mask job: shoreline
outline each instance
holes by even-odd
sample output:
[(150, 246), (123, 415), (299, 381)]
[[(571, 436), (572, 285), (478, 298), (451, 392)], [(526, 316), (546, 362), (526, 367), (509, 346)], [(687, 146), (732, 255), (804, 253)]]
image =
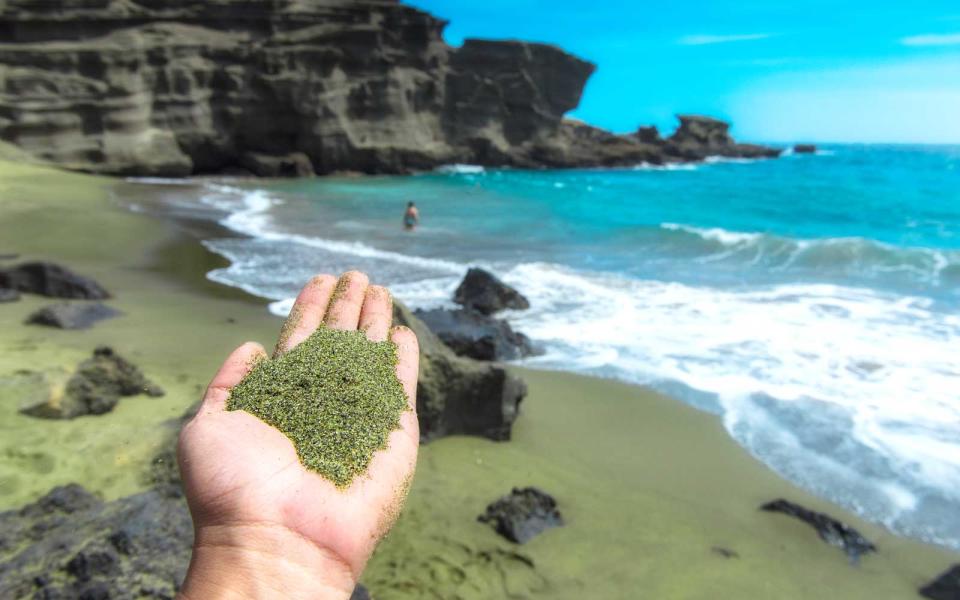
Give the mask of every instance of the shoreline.
[[(959, 560), (960, 554), (894, 535), (786, 482), (728, 437), (717, 417), (638, 386), (567, 373), (510, 367), (531, 385), (510, 443), (463, 437), (439, 439), (423, 447), (409, 503), (397, 526), (378, 551), (362, 579), (378, 598), (504, 596), (504, 592), (532, 597), (630, 597), (637, 588), (654, 597), (711, 597), (718, 590), (731, 597), (803, 598), (815, 594), (847, 598), (901, 597)], [(127, 398), (110, 414), (64, 422), (42, 421), (14, 414), (6, 421), (3, 452), (17, 446), (51, 458), (27, 458), (5, 473), (20, 472), (18, 491), (0, 495), (6, 509), (46, 492), (51, 485), (86, 476), (85, 485), (108, 498), (126, 495), (145, 485), (132, 477), (167, 432), (160, 424), (178, 416), (196, 397), (227, 351), (248, 338), (270, 343), (281, 322), (264, 308), (267, 301), (206, 279), (206, 266), (224, 260), (172, 223), (123, 209), (107, 198), (117, 181), (8, 164), (2, 166), (4, 196), (20, 199), (0, 201), (0, 237), (24, 260), (47, 257), (98, 280), (117, 296), (110, 302), (126, 315), (84, 331), (61, 331), (21, 326), (23, 315), (50, 300), (29, 296), (0, 310), (0, 342), (7, 348), (1, 374), (43, 363), (74, 364), (100, 342), (114, 345), (168, 391), (163, 399)], [(556, 496), (568, 524), (519, 547), (506, 543), (474, 519), (488, 503), (514, 486), (537, 485)], [(780, 495), (854, 525), (881, 548), (855, 570), (840, 552), (820, 541), (809, 527), (786, 517), (757, 512), (758, 505)], [(739, 558), (726, 558), (711, 550), (714, 546), (734, 550)], [(31, 475), (32, 461), (49, 471)]]

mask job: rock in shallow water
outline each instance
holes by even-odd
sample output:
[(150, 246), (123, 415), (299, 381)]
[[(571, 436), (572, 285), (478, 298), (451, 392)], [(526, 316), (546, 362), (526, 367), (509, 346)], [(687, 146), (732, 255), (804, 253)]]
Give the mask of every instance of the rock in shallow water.
[(487, 506), (485, 513), (479, 516), (477, 520), (490, 524), (500, 535), (513, 542), (523, 544), (549, 528), (562, 526), (564, 522), (557, 508), (557, 503), (553, 497), (534, 487), (513, 488), (512, 492)]
[(529, 301), (515, 289), (505, 283), (489, 272), (478, 268), (470, 268), (454, 293), (454, 302), (468, 308), (473, 309), (485, 315), (489, 315), (505, 309), (526, 309), (530, 307)]
[(812, 144), (796, 144), (793, 149), (794, 153), (800, 154), (809, 153), (814, 153), (817, 151), (817, 147)]
[(763, 505), (760, 509), (771, 512), (778, 512), (792, 516), (806, 523), (815, 529), (822, 540), (834, 546), (841, 548), (847, 555), (852, 564), (857, 564), (861, 555), (877, 551), (876, 547), (864, 537), (855, 529), (825, 514), (813, 511), (783, 499), (779, 499)]
[(0, 270), (0, 288), (8, 288), (17, 290), (21, 292), (59, 298), (100, 300), (109, 298), (110, 294), (94, 280), (77, 274), (57, 264), (45, 262), (31, 262)]
[(427, 311), (416, 311), (415, 315), (420, 319), (448, 346), (458, 355), (485, 361), (511, 360), (532, 355), (536, 352), (528, 337), (521, 333), (514, 331), (506, 321), (488, 316), (471, 309), (448, 310), (444, 309), (435, 309)]
[(51, 305), (41, 308), (28, 316), (26, 323), (54, 327), (64, 329), (86, 329), (99, 321), (120, 316), (121, 312), (107, 305), (98, 302), (96, 303), (64, 303)]

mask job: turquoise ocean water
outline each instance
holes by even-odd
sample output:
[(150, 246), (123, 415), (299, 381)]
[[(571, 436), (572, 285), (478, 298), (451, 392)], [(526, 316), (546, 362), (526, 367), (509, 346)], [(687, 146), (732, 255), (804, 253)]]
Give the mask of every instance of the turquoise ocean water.
[[(471, 264), (491, 269), (531, 298), (532, 309), (504, 315), (545, 349), (545, 355), (525, 361), (531, 366), (576, 371), (650, 385), (720, 416), (731, 436), (782, 475), (901, 533), (960, 549), (960, 147), (827, 146), (815, 155), (788, 155), (773, 161), (718, 160), (695, 166), (571, 171), (490, 171), (463, 165), (411, 177), (331, 178), (262, 184), (207, 182), (198, 193), (174, 185), (166, 203), (218, 220), (244, 236), (206, 241), (208, 247), (232, 260), (230, 267), (209, 274), (211, 278), (274, 300), (271, 310), (283, 314), (300, 285), (313, 273), (362, 268), (414, 307), (448, 306), (452, 290)], [(424, 224), (413, 234), (401, 231), (400, 218), (409, 199), (419, 206)]]

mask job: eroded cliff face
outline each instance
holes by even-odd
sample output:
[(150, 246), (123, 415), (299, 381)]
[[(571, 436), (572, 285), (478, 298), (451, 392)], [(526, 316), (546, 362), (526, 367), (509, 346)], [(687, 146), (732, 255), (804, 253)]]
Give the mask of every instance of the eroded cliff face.
[(456, 162), (512, 166), (570, 166), (628, 164), (640, 156), (651, 162), (692, 159), (695, 151), (673, 152), (668, 142), (613, 135), (588, 126), (564, 121), (562, 115), (575, 107), (594, 66), (551, 46), (511, 41), (501, 42), (469, 40), (456, 49), (442, 42), (444, 21), (393, 0), (163, 0), (8, 0), (0, 5), (0, 137), (39, 158), (74, 169), (113, 174), (177, 176), (242, 168), (264, 175), (346, 172), (401, 173)]

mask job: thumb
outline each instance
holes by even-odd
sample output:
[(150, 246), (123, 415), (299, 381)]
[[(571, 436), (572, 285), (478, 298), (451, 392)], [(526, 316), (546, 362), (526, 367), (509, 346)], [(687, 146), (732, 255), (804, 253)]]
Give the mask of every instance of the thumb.
[(231, 389), (241, 381), (259, 360), (267, 359), (267, 355), (264, 349), (260, 344), (253, 342), (246, 342), (232, 352), (225, 361), (210, 383), (205, 393), (198, 415), (205, 413), (218, 412), (225, 409), (225, 405)]

